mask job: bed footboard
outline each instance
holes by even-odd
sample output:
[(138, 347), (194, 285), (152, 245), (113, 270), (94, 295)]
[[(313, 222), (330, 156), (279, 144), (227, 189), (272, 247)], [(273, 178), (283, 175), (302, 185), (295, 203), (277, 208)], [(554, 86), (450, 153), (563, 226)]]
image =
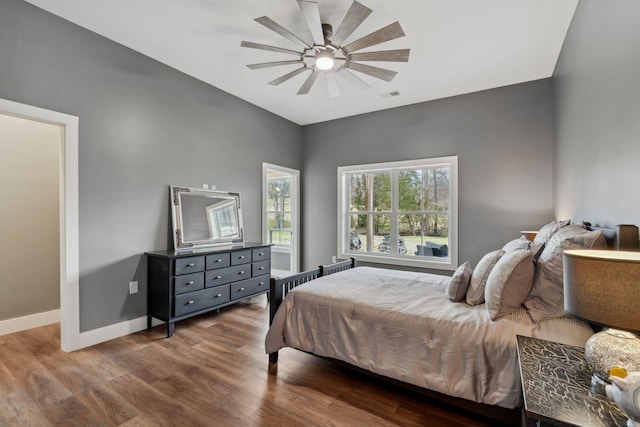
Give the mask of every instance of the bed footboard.
[[(322, 265), (315, 269), (307, 271), (283, 278), (270, 278), (269, 301), (270, 307), (269, 326), (271, 324), (278, 308), (289, 291), (296, 287), (315, 279), (319, 277), (325, 276), (353, 268), (357, 267), (357, 262), (356, 258), (352, 257), (348, 260), (328, 265)], [(278, 352), (269, 353), (269, 368), (270, 372), (274, 371), (278, 358)]]

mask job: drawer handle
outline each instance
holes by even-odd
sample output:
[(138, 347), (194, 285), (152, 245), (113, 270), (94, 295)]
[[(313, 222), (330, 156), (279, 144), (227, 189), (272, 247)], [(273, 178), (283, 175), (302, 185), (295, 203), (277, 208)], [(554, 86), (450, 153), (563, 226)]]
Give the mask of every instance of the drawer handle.
[(238, 292), (241, 292), (245, 290), (245, 288), (243, 287), (241, 288), (240, 288)]
[(194, 283), (194, 281), (190, 281), (186, 284), (189, 285), (193, 285)]
[(195, 301), (192, 300), (188, 301), (188, 304), (193, 304), (194, 302)]
[(221, 276), (216, 276), (215, 279), (220, 279), (223, 277)]
[(244, 254), (243, 256), (239, 256), (239, 259), (244, 259), (245, 258)]
[(245, 274), (245, 273), (244, 269), (242, 272), (241, 270), (238, 274), (240, 275)]
[(219, 263), (217, 262), (222, 262), (222, 259), (218, 259), (214, 262)]
[(191, 267), (192, 267), (196, 264), (193, 263), (190, 263), (186, 266)]
[(264, 256), (264, 253), (262, 252), (257, 255), (259, 256)]
[(259, 270), (260, 271), (264, 269), (264, 267), (259, 267), (258, 271)]
[(264, 285), (264, 282), (260, 282), (258, 286), (260, 286)]
[(222, 294), (218, 294), (217, 293), (216, 298), (222, 297)]

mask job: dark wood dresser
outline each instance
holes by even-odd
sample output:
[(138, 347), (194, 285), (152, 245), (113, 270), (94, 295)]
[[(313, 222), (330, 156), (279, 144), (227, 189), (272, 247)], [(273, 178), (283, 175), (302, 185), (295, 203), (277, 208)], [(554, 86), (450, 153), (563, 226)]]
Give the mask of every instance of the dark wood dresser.
[(152, 317), (167, 322), (167, 338), (173, 335), (175, 322), (214, 310), (269, 291), (271, 250), (269, 244), (253, 243), (246, 243), (242, 245), (203, 248), (186, 251), (155, 251), (146, 253), (148, 262), (148, 303), (147, 326), (151, 327)]

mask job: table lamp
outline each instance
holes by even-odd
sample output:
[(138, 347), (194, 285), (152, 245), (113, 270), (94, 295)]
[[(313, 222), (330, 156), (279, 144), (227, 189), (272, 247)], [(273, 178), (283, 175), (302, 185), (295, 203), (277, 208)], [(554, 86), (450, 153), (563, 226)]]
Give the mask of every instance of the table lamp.
[(596, 389), (602, 389), (608, 384), (609, 370), (615, 366), (623, 367), (627, 372), (640, 371), (640, 339), (636, 334), (640, 329), (640, 252), (596, 250), (566, 250), (564, 254), (564, 305), (567, 312), (590, 323), (602, 326), (603, 330), (592, 336), (585, 345), (585, 357), (592, 370), (592, 386)]

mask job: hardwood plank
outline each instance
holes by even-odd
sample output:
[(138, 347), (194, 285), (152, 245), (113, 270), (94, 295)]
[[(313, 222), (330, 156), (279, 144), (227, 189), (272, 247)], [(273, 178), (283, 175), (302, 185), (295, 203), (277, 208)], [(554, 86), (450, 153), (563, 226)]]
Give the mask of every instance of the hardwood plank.
[(51, 426), (45, 415), (31, 398), (26, 390), (20, 390), (4, 396), (0, 400), (0, 426)]
[(483, 427), (497, 424), (459, 409), (445, 405), (416, 393), (367, 376), (326, 360), (291, 349), (281, 349), (277, 375), (268, 375), (268, 360), (264, 350), (264, 339), (268, 326), (268, 305), (263, 295), (254, 299), (225, 308), (220, 311), (180, 322), (173, 337), (167, 340), (164, 327), (154, 328), (71, 353), (64, 353), (59, 348), (59, 326), (47, 326), (0, 337), (0, 426), (39, 425), (162, 426), (166, 425), (221, 426), (257, 425), (264, 426), (298, 425), (463, 426)]

